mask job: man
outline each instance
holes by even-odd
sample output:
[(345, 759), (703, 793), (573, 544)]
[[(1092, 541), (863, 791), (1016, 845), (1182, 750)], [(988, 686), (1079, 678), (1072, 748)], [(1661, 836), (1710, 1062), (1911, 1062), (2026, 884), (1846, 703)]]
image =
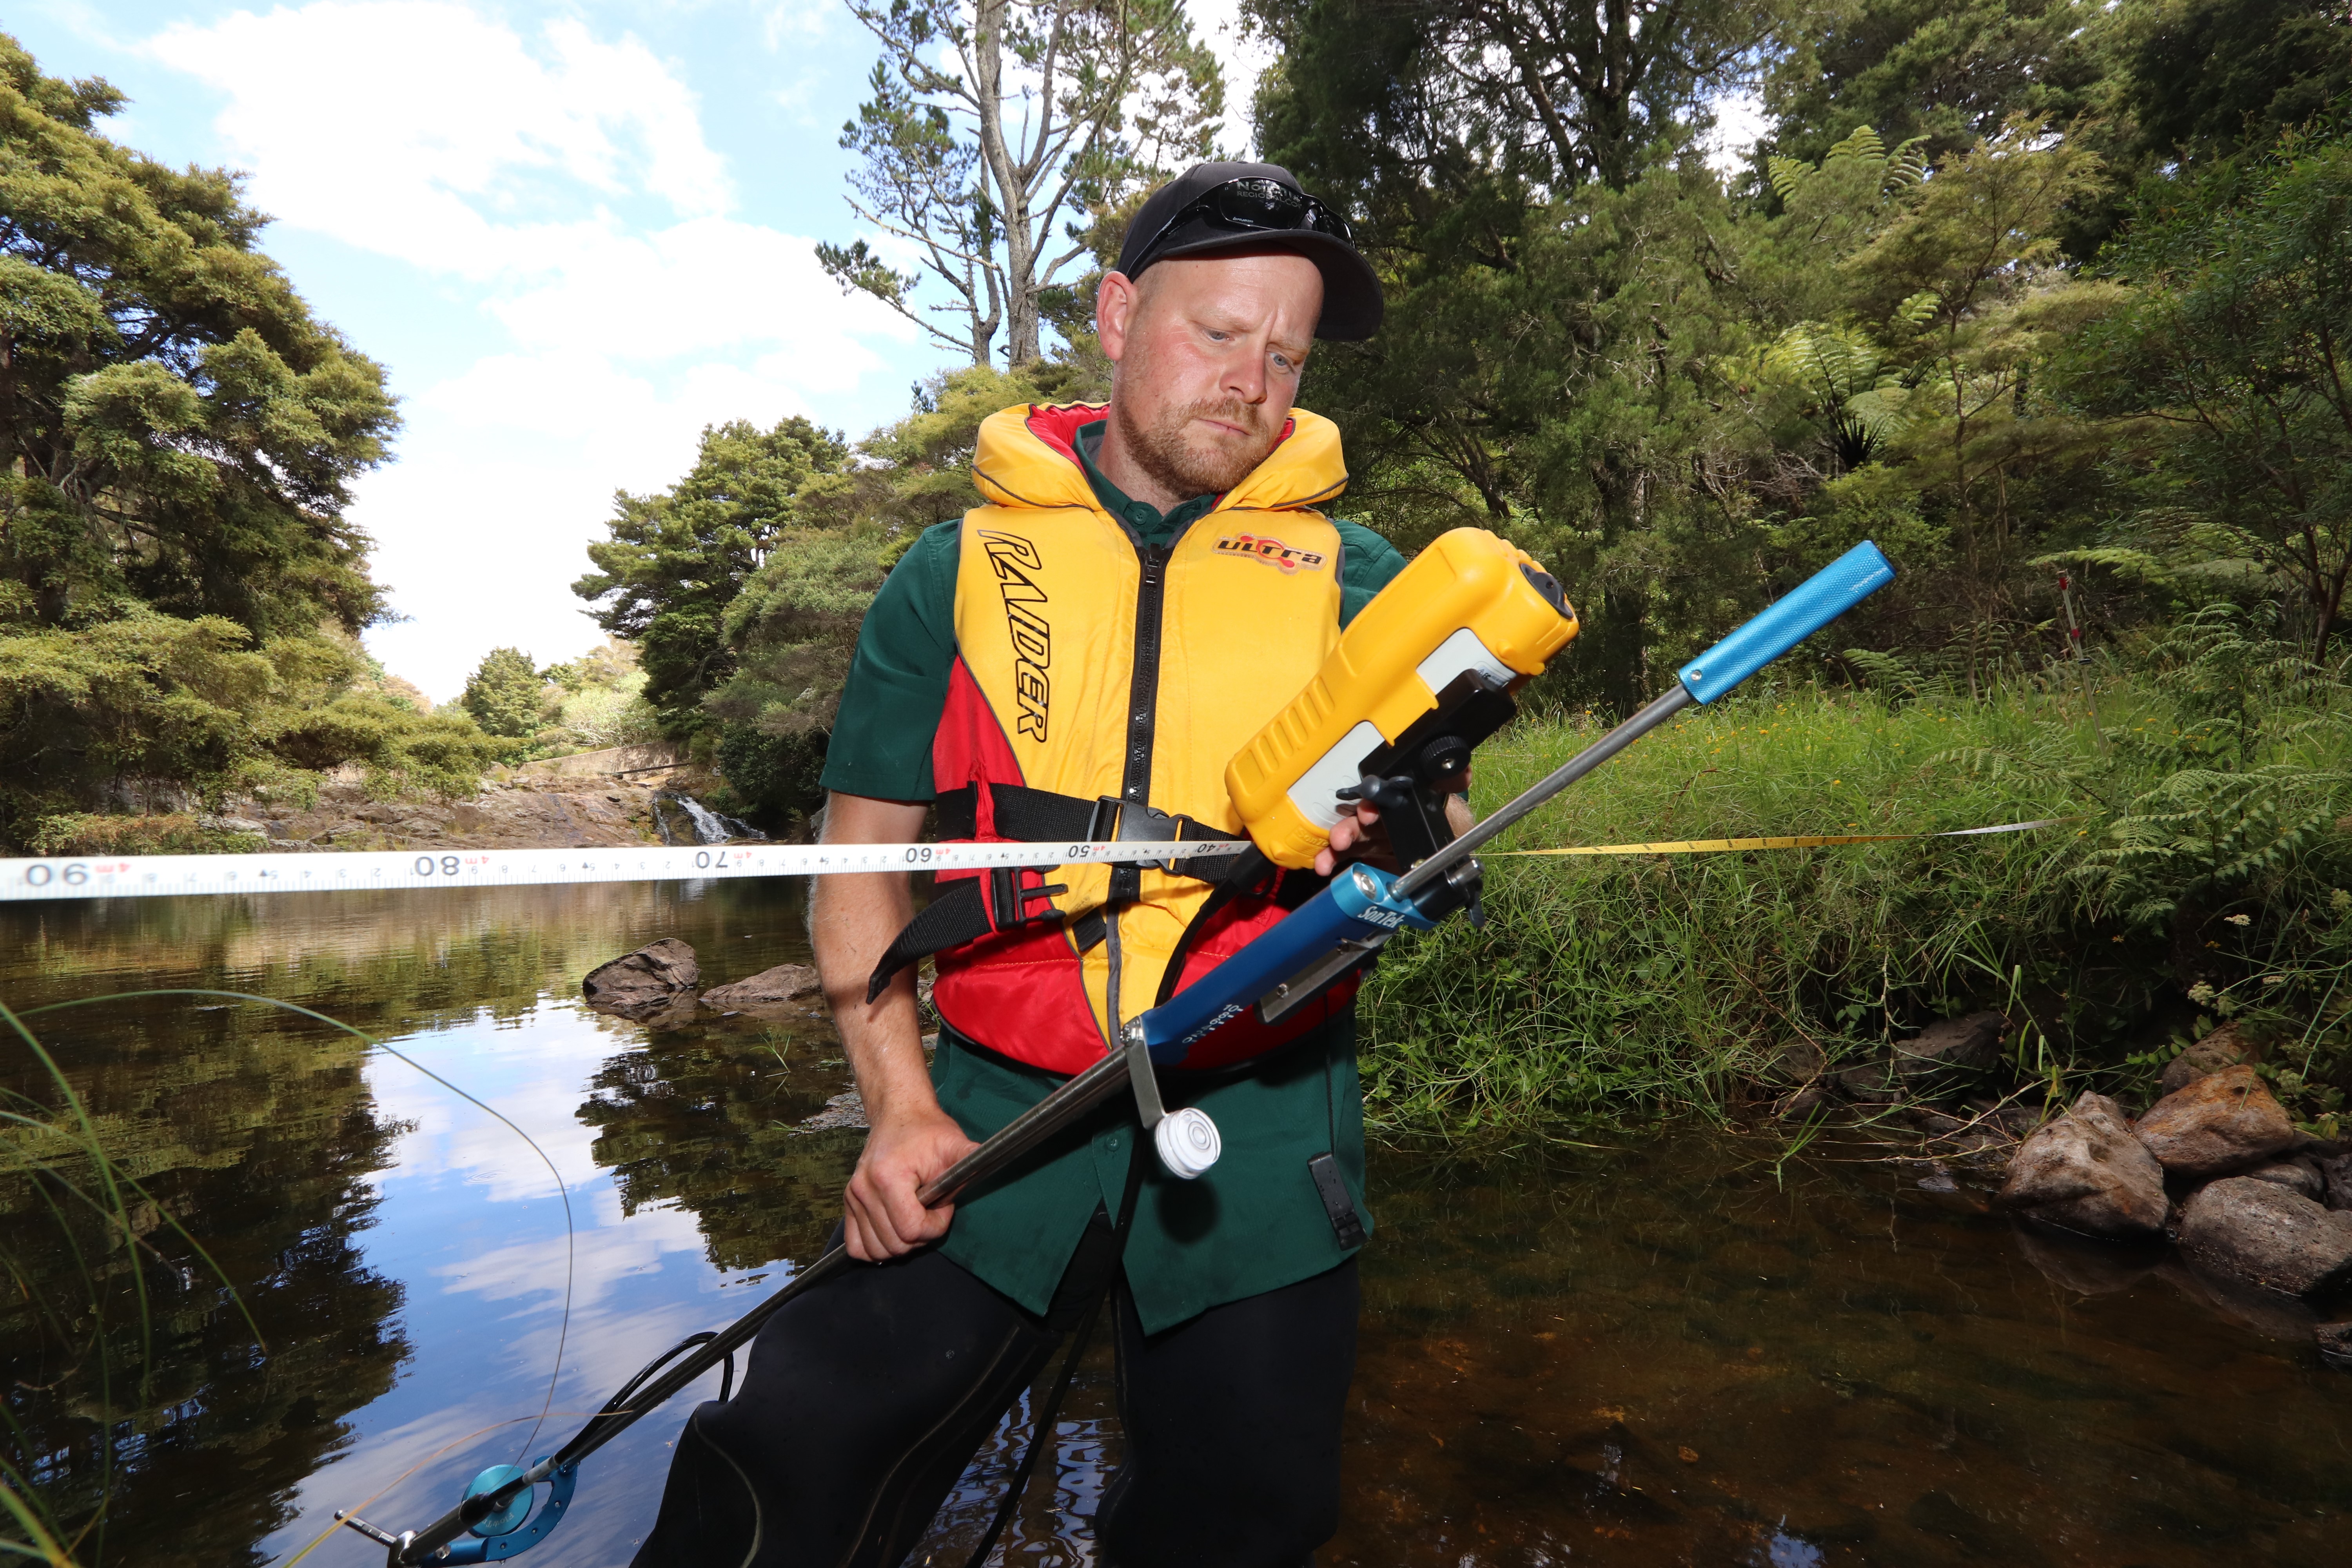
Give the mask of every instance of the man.
[[(830, 1281), (776, 1314), (756, 1341), (741, 1392), (689, 1420), (642, 1565), (898, 1563), (971, 1457), (1068, 1331), (1112, 1292), (1127, 1458), (1095, 1521), (1105, 1559), (1126, 1568), (1295, 1568), (1337, 1529), (1339, 1416), (1352, 1368), (1363, 1214), (1361, 1110), (1346, 996), (1286, 1018), (1284, 1038), (1246, 1019), (1220, 1032), (1226, 1071), (1167, 1075), (1168, 1098), (1206, 1110), (1223, 1134), (1223, 1158), (1197, 1182), (1170, 1177), (1123, 1100), (954, 1208), (924, 1209), (918, 1189), (1105, 1049), (1119, 1026), (1247, 941), (1318, 885), (1239, 853), (1182, 872), (1097, 865), (949, 879), (918, 921), (904, 875), (819, 879), (812, 912), (817, 958), (872, 1126), (845, 1200), (845, 1244), (872, 1267)], [(908, 842), (936, 808), (940, 838), (1235, 837), (1240, 827), (1222, 783), (1224, 764), (1317, 671), (1345, 623), (1403, 563), (1378, 536), (1319, 513), (1346, 483), (1336, 430), (1292, 403), (1313, 340), (1368, 337), (1381, 320), (1380, 289), (1340, 223), (1275, 165), (1220, 162), (1198, 166), (1147, 201), (1097, 301), (1101, 342), (1117, 372), (1108, 407), (1006, 409), (982, 426), (972, 477), (990, 504), (924, 533), (891, 574), (866, 618), (827, 758), (828, 842)], [(926, 1068), (910, 964), (936, 953), (940, 1042)], [(1317, 872), (1358, 846), (1372, 814), (1342, 819)]]

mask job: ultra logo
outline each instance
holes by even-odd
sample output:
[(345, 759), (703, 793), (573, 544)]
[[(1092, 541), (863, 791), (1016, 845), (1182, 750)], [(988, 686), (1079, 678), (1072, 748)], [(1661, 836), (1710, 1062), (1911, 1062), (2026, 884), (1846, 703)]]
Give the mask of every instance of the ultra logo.
[(1042, 571), (1042, 560), (1033, 542), (1018, 535), (993, 530), (982, 530), (979, 535), (998, 581), (1008, 621), (1010, 643), (1015, 660), (1013, 683), (1020, 711), (1015, 721), (1015, 731), (1042, 742), (1046, 739), (1049, 701), (1050, 628), (1044, 614), (1048, 596), (1030, 574)]
[(1240, 533), (1217, 540), (1214, 549), (1219, 552), (1240, 555), (1273, 565), (1286, 574), (1301, 570), (1313, 571), (1322, 569), (1326, 557), (1318, 552), (1293, 548), (1278, 539)]

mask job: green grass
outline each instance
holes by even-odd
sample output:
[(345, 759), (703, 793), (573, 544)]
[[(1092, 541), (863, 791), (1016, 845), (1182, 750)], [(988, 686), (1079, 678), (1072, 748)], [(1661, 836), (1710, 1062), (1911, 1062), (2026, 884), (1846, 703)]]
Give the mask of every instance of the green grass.
[[(1506, 837), (1497, 848), (1789, 834), (1931, 832), (2054, 816), (2069, 823), (2029, 834), (1807, 849), (1568, 860), (1489, 856), (1485, 930), (1459, 921), (1392, 947), (1364, 991), (1365, 1068), (1372, 1123), (1390, 1136), (1633, 1122), (1694, 1111), (1719, 1119), (1820, 1065), (1864, 1055), (1939, 1016), (1995, 1006), (2013, 1019), (2011, 1076), (2061, 1096), (2084, 1084), (2142, 1089), (2173, 1048), (2222, 1016), (2239, 1016), (2274, 1043), (2266, 1069), (2307, 1125), (2331, 1131), (2352, 1066), (2352, 693), (2336, 674), (2297, 668), (2219, 615), (2199, 618), (2099, 679), (2104, 746), (2075, 684), (2019, 678), (1972, 697), (1882, 660), (1884, 685), (1858, 692), (1787, 682), (1682, 715)], [(1524, 722), (1480, 750), (1474, 800), (1490, 810), (1597, 737), (1599, 726), (1576, 717)]]

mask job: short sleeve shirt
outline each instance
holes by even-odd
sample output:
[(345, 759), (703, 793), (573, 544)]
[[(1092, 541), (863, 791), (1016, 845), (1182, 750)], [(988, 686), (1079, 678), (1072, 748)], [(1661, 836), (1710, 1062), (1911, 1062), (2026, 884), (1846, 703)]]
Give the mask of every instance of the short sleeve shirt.
[[(1296, 1282), (1333, 1267), (1347, 1256), (1307, 1164), (1321, 1153), (1333, 1155), (1365, 1227), (1361, 1108), (1352, 1016), (1345, 1013), (1316, 1033), (1240, 1068), (1214, 1074), (1166, 1075), (1170, 1099), (1201, 1108), (1218, 1124), (1224, 1148), (1217, 1166), (1191, 1183), (1170, 1178), (1148, 1150), (1125, 1257), (1126, 1273), (1146, 1331), (1154, 1333), (1214, 1306)], [(911, 803), (935, 796), (930, 754), (955, 657), (953, 616), (961, 521), (926, 529), (893, 570), (866, 613), (830, 742), (821, 784), (830, 791)], [(1043, 1311), (1097, 1207), (1118, 1213), (1141, 1134), (1129, 1100), (1120, 1100), (1034, 1155), (1025, 1167), (961, 1203), (942, 1251), (1031, 1311)], [(948, 1029), (931, 1067), (942, 1106), (977, 1140), (987, 1137), (1046, 1094), (1059, 1079), (965, 1042)], [(1082, 426), (1076, 446), (1098, 500), (1148, 544), (1168, 544), (1214, 506), (1214, 497), (1198, 497), (1164, 513), (1124, 495), (1094, 464), (1104, 425)], [(1398, 551), (1368, 528), (1336, 521), (1341, 542), (1339, 619), (1343, 627), (1405, 564)]]

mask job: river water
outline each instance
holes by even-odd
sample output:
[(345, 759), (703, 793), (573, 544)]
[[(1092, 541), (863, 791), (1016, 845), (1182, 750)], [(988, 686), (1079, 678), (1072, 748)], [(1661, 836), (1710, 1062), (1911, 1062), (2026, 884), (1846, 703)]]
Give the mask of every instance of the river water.
[[(577, 982), (593, 964), (665, 935), (694, 944), (709, 986), (807, 953), (794, 886), (727, 883), (33, 905), (0, 910), (0, 999), (17, 1008), (158, 986), (254, 992), (295, 1002), (372, 1035), (408, 1062), (311, 1019), (226, 998), (143, 996), (29, 1019), (145, 1198), (131, 1203), (144, 1265), (82, 1225), (80, 1256), (26, 1183), (0, 1181), (0, 1237), (20, 1286), (0, 1308), (16, 1436), (5, 1452), (76, 1521), (110, 1498), (81, 1562), (183, 1568), (303, 1561), (373, 1565), (382, 1552), (331, 1524), (338, 1507), (404, 1529), (438, 1516), (478, 1468), (550, 1450), (632, 1370), (681, 1336), (730, 1319), (821, 1247), (860, 1134), (799, 1131), (847, 1080), (824, 1020), (711, 1019), (660, 1030), (586, 1012)], [(1685, 1131), (1606, 1147), (1454, 1159), (1375, 1151), (1362, 1351), (1348, 1421), (1345, 1521), (1325, 1564), (2105, 1564), (2330, 1563), (2352, 1544), (2352, 1377), (2322, 1367), (2291, 1311), (2229, 1297), (2155, 1259), (2055, 1248), (1985, 1213), (1980, 1192), (1870, 1148), (1814, 1149), (1791, 1161), (1758, 1138)], [(1005, 1559), (1025, 1564), (1090, 1563), (1087, 1521), (1120, 1448), (1107, 1352), (1088, 1352)], [(570, 1518), (529, 1560), (548, 1568), (625, 1564), (653, 1512), (685, 1399), (590, 1460)], [(1025, 1434), (1025, 1405), (973, 1464), (916, 1561), (961, 1564)], [(0, 1086), (57, 1103), (29, 1047), (9, 1042)], [(419, 1069), (462, 1087), (530, 1134), (530, 1143)]]

